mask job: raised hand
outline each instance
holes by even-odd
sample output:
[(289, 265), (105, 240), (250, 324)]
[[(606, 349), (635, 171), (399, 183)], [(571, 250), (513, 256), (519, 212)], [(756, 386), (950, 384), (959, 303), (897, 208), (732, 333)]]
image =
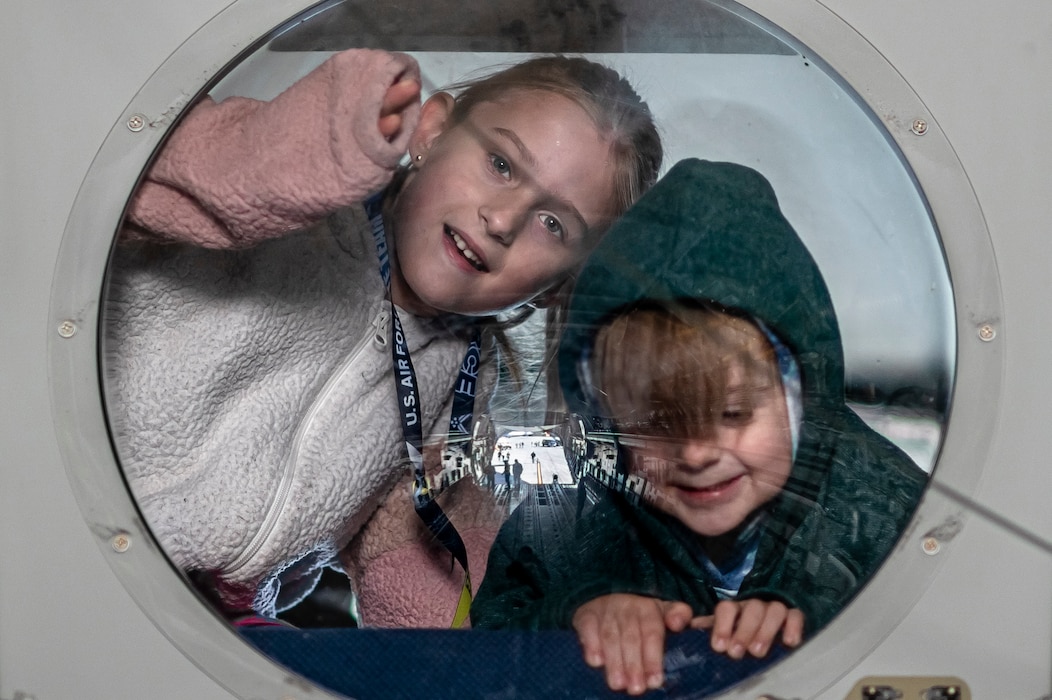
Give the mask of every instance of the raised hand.
[(403, 114), (405, 110), (420, 100), (421, 84), (414, 78), (402, 78), (389, 87), (382, 102), (378, 125), (380, 133), (389, 141), (397, 137), (403, 126)]

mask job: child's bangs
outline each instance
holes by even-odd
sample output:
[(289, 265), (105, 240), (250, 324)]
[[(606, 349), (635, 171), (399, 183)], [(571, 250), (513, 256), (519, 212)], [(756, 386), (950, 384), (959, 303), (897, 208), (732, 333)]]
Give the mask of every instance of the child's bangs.
[(738, 411), (751, 409), (756, 394), (778, 381), (773, 349), (761, 332), (748, 320), (707, 307), (677, 305), (673, 307), (635, 309), (618, 317), (599, 331), (595, 347), (594, 380), (610, 417), (621, 432), (657, 437), (710, 437), (732, 399)]

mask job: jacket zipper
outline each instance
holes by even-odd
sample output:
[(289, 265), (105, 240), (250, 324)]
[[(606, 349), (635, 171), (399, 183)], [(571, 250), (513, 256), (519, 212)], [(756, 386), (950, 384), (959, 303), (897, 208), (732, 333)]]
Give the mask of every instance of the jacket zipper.
[(256, 556), (273, 533), (280, 514), (286, 505), (294, 479), (295, 468), (304, 436), (323, 405), (350, 368), (371, 343), (381, 349), (387, 346), (389, 334), (390, 313), (385, 302), (372, 322), (373, 333), (360, 341), (322, 388), (297, 430), (289, 457), (286, 462), (276, 493), (260, 528), (247, 546), (224, 571), (227, 576), (237, 572)]

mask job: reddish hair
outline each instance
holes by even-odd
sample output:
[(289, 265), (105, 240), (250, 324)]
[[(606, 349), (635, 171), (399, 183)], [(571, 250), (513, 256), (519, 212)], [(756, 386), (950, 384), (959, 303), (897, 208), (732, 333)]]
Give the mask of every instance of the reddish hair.
[(591, 370), (592, 380), (608, 417), (614, 420), (619, 432), (666, 438), (709, 438), (732, 398), (735, 408), (748, 411), (754, 406), (757, 394), (781, 383), (774, 349), (761, 330), (749, 319), (708, 306), (693, 303), (635, 307), (619, 315), (599, 329), (594, 347)]

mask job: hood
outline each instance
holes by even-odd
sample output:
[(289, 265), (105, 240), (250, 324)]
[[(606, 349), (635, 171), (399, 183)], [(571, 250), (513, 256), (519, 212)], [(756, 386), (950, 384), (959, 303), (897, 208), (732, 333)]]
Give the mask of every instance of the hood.
[(740, 310), (763, 323), (780, 338), (798, 361), (804, 405), (843, 405), (844, 367), (840, 334), (829, 292), (811, 254), (782, 214), (770, 183), (756, 171), (741, 165), (692, 159), (679, 162), (616, 223), (584, 266), (570, 302), (566, 327), (560, 342), (559, 377), (570, 412), (595, 416), (582, 373), (598, 328), (616, 311), (639, 300), (703, 299)]

